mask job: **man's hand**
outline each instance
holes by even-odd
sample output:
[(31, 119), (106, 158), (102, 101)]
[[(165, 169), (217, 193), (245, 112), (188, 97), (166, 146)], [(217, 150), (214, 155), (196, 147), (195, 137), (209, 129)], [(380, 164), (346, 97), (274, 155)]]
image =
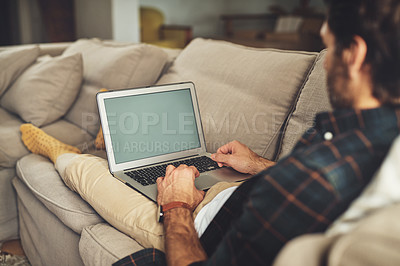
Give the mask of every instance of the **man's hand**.
[(199, 176), (199, 171), (193, 166), (180, 165), (180, 166), (176, 168), (170, 164), (166, 169), (166, 173), (165, 177), (159, 177), (157, 180), (157, 184), (158, 192), (157, 201), (159, 205), (164, 205), (173, 202), (177, 201), (182, 202), (189, 204), (192, 208), (193, 211), (197, 206), (204, 198), (204, 191), (200, 191), (194, 186), (194, 182), (195, 178)]
[(238, 141), (233, 141), (219, 148), (216, 153), (211, 155), (212, 159), (217, 162), (220, 167), (224, 166), (228, 166), (233, 168), (237, 171), (242, 173), (246, 173), (254, 175), (263, 170), (276, 164), (273, 162), (261, 157), (255, 153), (246, 146)]

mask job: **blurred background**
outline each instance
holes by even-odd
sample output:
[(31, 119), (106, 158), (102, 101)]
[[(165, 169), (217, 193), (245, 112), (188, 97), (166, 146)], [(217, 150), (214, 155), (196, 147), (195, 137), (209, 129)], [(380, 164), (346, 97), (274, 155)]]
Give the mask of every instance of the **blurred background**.
[(244, 45), (256, 47), (268, 47), (285, 49), (318, 51), (323, 47), (318, 33), (324, 19), (325, 7), (322, 0), (169, 0), (0, 0), (0, 46), (35, 43), (62, 42), (68, 42), (83, 38), (96, 38), (126, 42), (146, 42), (165, 47), (182, 48), (192, 39), (198, 37), (226, 40)]

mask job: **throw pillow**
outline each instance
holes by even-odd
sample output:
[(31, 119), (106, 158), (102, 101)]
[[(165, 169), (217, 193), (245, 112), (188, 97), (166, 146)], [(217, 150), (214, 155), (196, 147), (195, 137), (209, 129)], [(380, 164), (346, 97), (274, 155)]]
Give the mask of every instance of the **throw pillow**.
[(160, 48), (145, 44), (120, 44), (106, 43), (96, 39), (82, 39), (71, 45), (63, 54), (68, 55), (78, 52), (82, 54), (84, 67), (84, 75), (82, 88), (76, 102), (66, 116), (67, 120), (79, 126), (95, 137), (100, 125), (95, 95), (101, 88), (118, 89), (131, 88), (150, 85), (155, 83), (159, 76), (167, 60), (167, 54)]
[(82, 79), (82, 58), (80, 54), (75, 54), (68, 56), (61, 56), (53, 58), (49, 56), (42, 57), (37, 63), (33, 65), (23, 73), (3, 96), (0, 103), (4, 108), (11, 112), (19, 115), (24, 121), (29, 122), (39, 127), (43, 126), (55, 121), (64, 115), (70, 107), (75, 99), (79, 91)]
[(232, 140), (238, 140), (250, 147), (256, 153), (271, 160), (275, 159), (283, 128), (294, 107), (297, 96), (301, 89), (310, 69), (318, 54), (313, 53), (252, 48), (222, 41), (198, 39), (192, 41), (179, 55), (167, 72), (157, 83), (161, 84), (188, 81), (193, 81), (196, 87), (205, 138), (208, 152), (213, 153), (221, 146)]
[(36, 60), (39, 54), (39, 49), (38, 45), (33, 47), (26, 48), (20, 49), (21, 48), (15, 49), (11, 49), (0, 53), (0, 97), (7, 89), (24, 70)]

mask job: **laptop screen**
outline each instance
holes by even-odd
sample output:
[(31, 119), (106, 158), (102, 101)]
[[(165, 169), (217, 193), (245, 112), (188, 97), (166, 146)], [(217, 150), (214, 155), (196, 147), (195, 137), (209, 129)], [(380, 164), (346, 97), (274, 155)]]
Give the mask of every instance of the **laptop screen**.
[(127, 96), (105, 99), (104, 103), (106, 111), (109, 130), (116, 164), (158, 156), (192, 149), (199, 148), (201, 144), (196, 123), (191, 94), (189, 88), (177, 90)]

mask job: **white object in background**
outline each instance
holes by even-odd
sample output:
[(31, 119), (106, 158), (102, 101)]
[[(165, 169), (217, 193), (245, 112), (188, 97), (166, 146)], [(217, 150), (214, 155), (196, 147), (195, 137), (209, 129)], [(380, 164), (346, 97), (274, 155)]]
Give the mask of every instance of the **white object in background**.
[(112, 0), (112, 24), (113, 40), (121, 42), (127, 42), (140, 43), (140, 33), (139, 0)]
[(275, 29), (275, 32), (280, 33), (294, 33), (298, 31), (303, 21), (303, 18), (296, 16), (280, 16), (277, 21)]

